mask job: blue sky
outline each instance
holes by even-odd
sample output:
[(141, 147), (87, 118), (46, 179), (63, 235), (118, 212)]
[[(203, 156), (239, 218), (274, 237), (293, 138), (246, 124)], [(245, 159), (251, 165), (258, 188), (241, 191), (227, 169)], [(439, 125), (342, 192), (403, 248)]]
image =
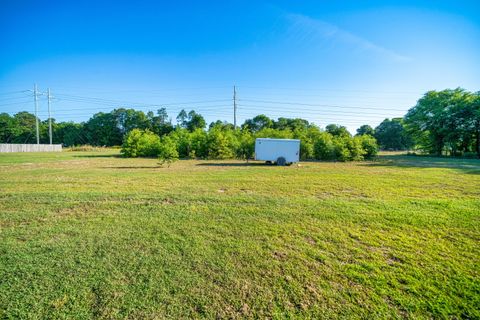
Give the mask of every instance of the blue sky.
[[(239, 123), (261, 112), (275, 118), (280, 116), (305, 118), (323, 127), (331, 122), (346, 125), (352, 133), (363, 122), (375, 126), (385, 117), (402, 116), (425, 91), (459, 87), (472, 91), (480, 91), (480, 1), (194, 1), (7, 1), (0, 3), (0, 112), (33, 111), (33, 99), (29, 91), (36, 82), (41, 91), (51, 88), (54, 98), (52, 102), (53, 117), (60, 121), (86, 121), (93, 113), (123, 106), (146, 111), (165, 106), (173, 119), (180, 109), (195, 109), (211, 121), (218, 119), (233, 122), (232, 101), (232, 85), (238, 86)], [(44, 95), (40, 99), (40, 118), (46, 119), (46, 103)]]

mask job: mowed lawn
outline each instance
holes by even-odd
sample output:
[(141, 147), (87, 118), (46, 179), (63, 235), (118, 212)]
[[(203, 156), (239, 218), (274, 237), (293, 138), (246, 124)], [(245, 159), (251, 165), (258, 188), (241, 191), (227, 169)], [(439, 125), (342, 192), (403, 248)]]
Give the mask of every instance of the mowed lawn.
[(397, 156), (382, 156), (378, 161), (353, 163), (305, 162), (301, 166), (279, 167), (239, 161), (178, 161), (170, 167), (159, 167), (156, 159), (127, 159), (118, 157), (117, 151), (102, 152), (68, 152), (48, 154), (0, 154), (0, 318), (44, 319), (49, 318), (79, 319), (246, 318), (480, 318), (480, 161)]

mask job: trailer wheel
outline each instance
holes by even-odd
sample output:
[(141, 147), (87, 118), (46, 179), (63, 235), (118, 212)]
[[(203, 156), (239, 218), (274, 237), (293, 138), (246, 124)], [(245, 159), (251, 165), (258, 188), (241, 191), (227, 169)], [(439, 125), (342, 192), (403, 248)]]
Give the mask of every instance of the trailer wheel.
[(280, 157), (276, 160), (278, 161), (276, 162), (278, 166), (285, 166), (286, 164), (286, 159), (284, 157)]

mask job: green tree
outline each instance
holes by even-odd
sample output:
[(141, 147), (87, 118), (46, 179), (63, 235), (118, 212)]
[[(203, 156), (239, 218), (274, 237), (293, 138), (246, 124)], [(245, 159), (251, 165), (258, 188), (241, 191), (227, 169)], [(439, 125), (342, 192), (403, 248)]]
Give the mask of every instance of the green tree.
[(311, 126), (309, 122), (307, 120), (298, 118), (293, 119), (285, 118), (281, 118), (283, 117), (279, 118), (278, 119), (278, 120), (273, 122), (273, 128), (281, 130), (285, 130), (288, 129), (292, 131), (298, 130), (299, 131), (305, 131)]
[(288, 139), (292, 139), (293, 137), (293, 133), (289, 130), (281, 130), (270, 128), (264, 128), (254, 133), (255, 138), (269, 138)]
[(15, 134), (11, 142), (14, 143), (36, 143), (36, 119), (35, 115), (24, 111), (25, 112), (20, 112), (14, 115), (14, 119), (12, 123), (15, 125), (13, 131)]
[(448, 89), (440, 91), (430, 91), (420, 98), (415, 106), (409, 110), (405, 117), (405, 121), (408, 131), (414, 139), (417, 146), (422, 149), (434, 154), (441, 155), (444, 151), (454, 155), (459, 151), (468, 151), (474, 149), (475, 136), (477, 131), (479, 119), (476, 109), (476, 95), (459, 88), (456, 89)]
[(333, 135), (334, 136), (349, 136), (350, 138), (351, 134), (350, 133), (345, 126), (341, 126), (336, 124), (330, 124), (326, 126), (325, 131)]
[(395, 118), (391, 119), (391, 120), (387, 118), (375, 128), (375, 132), (374, 137), (376, 138), (379, 145), (381, 149), (386, 150), (404, 150), (409, 149), (412, 145), (412, 141), (409, 135), (404, 126), (402, 118)]
[(95, 146), (113, 146), (122, 144), (123, 136), (122, 132), (117, 125), (117, 119), (113, 113), (106, 113), (100, 112), (97, 113), (85, 123), (85, 135), (88, 143)]
[(120, 108), (114, 110), (111, 112), (116, 122), (116, 125), (122, 137), (130, 131), (134, 129), (139, 129), (144, 130), (149, 127), (149, 122), (147, 117), (144, 112), (131, 109)]
[(168, 118), (168, 114), (167, 113), (166, 108), (161, 108), (157, 110), (157, 115), (156, 115), (151, 111), (147, 112), (147, 117), (150, 124), (149, 127), (151, 131), (161, 136), (165, 135), (171, 132), (174, 128), (171, 122)]
[(207, 158), (208, 156), (207, 136), (207, 132), (202, 129), (198, 128), (190, 134), (190, 144), (191, 148), (189, 156), (191, 158), (196, 158), (194, 157), (203, 158)]
[(192, 110), (188, 114), (188, 119), (186, 123), (186, 128), (191, 132), (195, 131), (197, 129), (204, 129), (206, 125), (206, 122), (204, 118), (199, 114)]
[(186, 129), (179, 126), (177, 126), (174, 131), (173, 131), (168, 135), (176, 144), (178, 153), (180, 158), (187, 158), (191, 157), (192, 146), (191, 133)]
[(374, 136), (375, 131), (374, 130), (370, 125), (361, 125), (357, 130), (357, 135), (367, 135)]
[(366, 134), (365, 135), (361, 135), (354, 138), (361, 140), (360, 141), (361, 145), (363, 150), (364, 150), (364, 158), (367, 159), (371, 159), (375, 157), (378, 153), (378, 146), (377, 141), (373, 136)]
[(84, 133), (84, 125), (72, 122), (62, 122), (58, 123), (55, 123), (53, 127), (53, 139), (54, 143), (61, 144), (65, 146), (72, 146), (86, 144), (85, 138), (83, 137)]
[(225, 159), (234, 158), (236, 154), (239, 144), (232, 130), (222, 130), (217, 127), (213, 127), (208, 133), (207, 141), (208, 149), (208, 158), (215, 159)]
[(318, 139), (321, 132), (319, 128), (313, 125), (309, 125), (307, 126), (297, 126), (293, 131), (293, 139), (300, 139), (300, 159), (303, 160), (315, 159), (315, 141)]
[(175, 140), (168, 136), (164, 136), (161, 140), (161, 143), (158, 157), (160, 161), (161, 166), (162, 165), (166, 163), (170, 166), (170, 164), (178, 160), (179, 159), (179, 155), (175, 141)]
[(155, 134), (149, 131), (148, 130), (144, 131), (140, 129), (132, 129), (126, 136), (122, 145), (121, 153), (128, 157), (154, 157), (159, 155), (161, 149), (161, 145), (160, 138)]
[(335, 152), (334, 146), (333, 137), (330, 133), (326, 132), (321, 132), (316, 139), (314, 143), (314, 154), (316, 159), (321, 160), (334, 160), (336, 155)]
[(10, 116), (8, 113), (1, 113), (0, 116), (0, 143), (9, 143), (16, 138), (16, 137), (19, 133), (19, 130), (18, 125), (15, 118)]
[(255, 116), (253, 119), (250, 119), (246, 120), (242, 126), (242, 128), (248, 129), (252, 132), (257, 132), (264, 129), (272, 128), (274, 123), (272, 119), (263, 114)]
[(187, 123), (188, 115), (187, 113), (183, 108), (179, 113), (176, 118), (177, 122), (177, 126), (182, 127), (180, 128), (185, 128), (187, 127)]
[(255, 138), (252, 133), (248, 130), (244, 129), (236, 131), (236, 136), (237, 134), (238, 147), (236, 151), (236, 154), (238, 158), (247, 160), (253, 158), (254, 156), (255, 142)]
[(218, 127), (223, 130), (234, 130), (234, 125), (225, 121), (218, 120), (214, 122), (210, 122), (209, 129), (211, 129), (214, 127)]

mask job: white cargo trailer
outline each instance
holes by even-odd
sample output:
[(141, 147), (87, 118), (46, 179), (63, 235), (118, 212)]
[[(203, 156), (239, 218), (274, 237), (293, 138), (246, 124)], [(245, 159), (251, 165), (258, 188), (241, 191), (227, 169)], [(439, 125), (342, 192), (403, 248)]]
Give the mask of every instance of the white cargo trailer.
[(294, 139), (281, 139), (261, 138), (257, 138), (255, 145), (255, 160), (259, 160), (264, 161), (271, 163), (275, 163), (278, 165), (284, 165), (299, 162), (300, 144), (300, 140)]

